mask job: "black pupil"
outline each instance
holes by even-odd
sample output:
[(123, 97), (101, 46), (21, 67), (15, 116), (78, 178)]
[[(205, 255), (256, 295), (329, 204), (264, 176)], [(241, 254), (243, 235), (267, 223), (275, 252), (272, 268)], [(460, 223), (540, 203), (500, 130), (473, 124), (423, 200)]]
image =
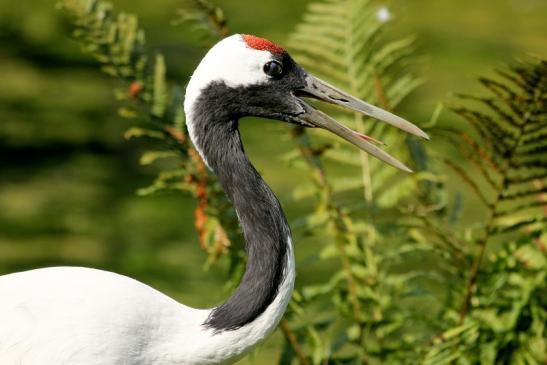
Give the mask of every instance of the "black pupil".
[(265, 64), (263, 69), (266, 74), (273, 77), (277, 77), (281, 75), (283, 71), (282, 67), (280, 63), (276, 61), (271, 61)]

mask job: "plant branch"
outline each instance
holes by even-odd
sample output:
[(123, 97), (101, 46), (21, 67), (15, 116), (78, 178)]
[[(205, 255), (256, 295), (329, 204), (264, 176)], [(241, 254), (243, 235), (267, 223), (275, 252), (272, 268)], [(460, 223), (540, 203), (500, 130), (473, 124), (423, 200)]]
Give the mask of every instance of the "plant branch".
[(296, 355), (300, 364), (303, 365), (308, 365), (310, 364), (303, 351), (301, 347), (295, 334), (290, 327), (286, 319), (282, 319), (279, 326), (286, 340), (290, 344)]

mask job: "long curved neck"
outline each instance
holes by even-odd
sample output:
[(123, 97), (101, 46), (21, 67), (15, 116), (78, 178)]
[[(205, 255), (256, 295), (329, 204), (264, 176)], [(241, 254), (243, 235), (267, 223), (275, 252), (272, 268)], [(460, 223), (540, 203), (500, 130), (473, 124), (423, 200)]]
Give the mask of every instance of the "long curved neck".
[[(274, 301), (288, 275), (294, 276), (294, 272), (287, 269), (287, 259), (290, 254), (290, 231), (286, 218), (279, 202), (273, 193), (247, 158), (242, 145), (238, 128), (238, 121), (220, 113), (204, 109), (192, 114), (191, 127), (192, 139), (208, 165), (217, 176), (223, 188), (235, 207), (245, 239), (245, 249), (248, 256), (246, 270), (239, 285), (233, 294), (221, 305), (212, 310), (204, 325), (217, 331), (234, 330), (252, 322), (265, 312)], [(273, 319), (275, 327), (282, 314)], [(287, 298), (279, 310), (284, 311)], [(290, 290), (292, 290), (292, 276)]]

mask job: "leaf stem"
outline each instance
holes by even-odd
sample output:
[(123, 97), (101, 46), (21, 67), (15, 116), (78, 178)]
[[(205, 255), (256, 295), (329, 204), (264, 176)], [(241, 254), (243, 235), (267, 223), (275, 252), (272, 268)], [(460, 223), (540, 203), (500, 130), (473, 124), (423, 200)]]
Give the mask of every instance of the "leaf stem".
[(301, 347), (295, 334), (290, 327), (286, 319), (282, 319), (279, 326), (284, 336), (294, 351), (297, 357), (300, 364), (305, 365), (309, 365), (309, 362), (304, 353)]

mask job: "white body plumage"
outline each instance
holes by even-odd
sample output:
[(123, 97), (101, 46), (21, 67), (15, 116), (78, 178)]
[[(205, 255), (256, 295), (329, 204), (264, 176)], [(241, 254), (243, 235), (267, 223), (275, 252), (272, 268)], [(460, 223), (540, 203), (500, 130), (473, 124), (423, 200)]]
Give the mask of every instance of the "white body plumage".
[(81, 365), (178, 365), (231, 363), (242, 356), (255, 345), (263, 340), (273, 331), (284, 312), (292, 291), (294, 282), (294, 260), (291, 252), (287, 263), (285, 279), (274, 302), (254, 321), (237, 330), (218, 333), (202, 325), (210, 313), (211, 309), (194, 309), (181, 304), (156, 290), (136, 280), (110, 272), (80, 267), (59, 267), (33, 270), (0, 277), (0, 365), (48, 365), (52, 364)]

